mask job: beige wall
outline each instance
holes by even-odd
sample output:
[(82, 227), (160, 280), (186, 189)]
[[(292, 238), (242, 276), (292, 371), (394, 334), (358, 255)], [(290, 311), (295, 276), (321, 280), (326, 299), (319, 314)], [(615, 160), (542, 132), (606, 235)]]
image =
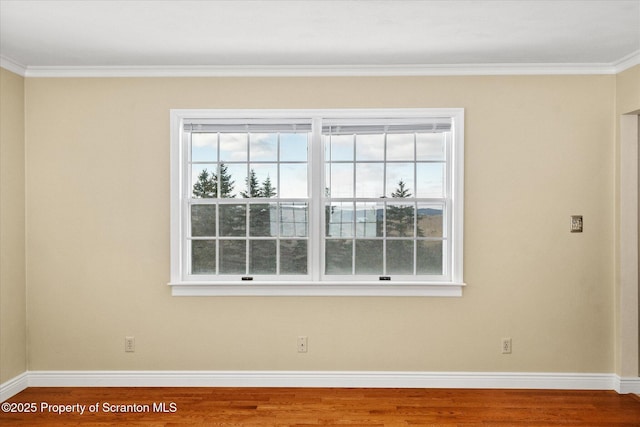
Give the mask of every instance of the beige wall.
[(637, 377), (639, 372), (639, 323), (638, 242), (638, 196), (639, 192), (638, 171), (638, 152), (639, 134), (638, 115), (640, 111), (640, 65), (619, 73), (616, 77), (616, 104), (615, 117), (617, 128), (616, 146), (617, 150), (616, 161), (616, 221), (617, 245), (616, 260), (615, 333), (616, 343), (615, 372), (624, 377)]
[(24, 78), (0, 68), (0, 384), (26, 371), (27, 364), (26, 345), (26, 293), (25, 270), (25, 170), (24, 141)]
[(616, 111), (618, 115), (623, 114), (627, 114), (633, 112), (640, 113), (640, 64), (616, 75)]
[[(503, 76), (499, 77), (80, 79), (26, 79), (27, 152), (26, 156), (29, 353), (31, 370), (135, 369), (254, 370), (367, 370), (612, 372), (614, 368), (614, 142), (615, 76)], [(199, 298), (170, 296), (169, 281), (169, 108), (326, 108), (330, 107), (464, 107), (466, 116), (465, 279), (468, 285), (462, 298), (251, 297)], [(584, 214), (585, 233), (569, 233), (569, 216)], [(296, 353), (296, 335), (309, 335), (309, 353)], [(513, 337), (513, 355), (500, 355), (500, 338)], [(124, 336), (136, 336), (136, 353), (124, 353)]]

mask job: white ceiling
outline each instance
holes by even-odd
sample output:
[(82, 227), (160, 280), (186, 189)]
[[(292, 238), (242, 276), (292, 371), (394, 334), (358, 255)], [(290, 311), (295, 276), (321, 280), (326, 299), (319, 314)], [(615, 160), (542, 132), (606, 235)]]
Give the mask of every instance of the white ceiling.
[(254, 1), (126, 0), (122, 1), (0, 0), (0, 54), (4, 65), (23, 70), (26, 75), (64, 70), (77, 72), (116, 69), (176, 72), (187, 70), (354, 69), (424, 70), (505, 67), (545, 67), (556, 70), (577, 68), (606, 71), (623, 63), (633, 65), (640, 62), (640, 0), (515, 0), (481, 1), (330, 0)]

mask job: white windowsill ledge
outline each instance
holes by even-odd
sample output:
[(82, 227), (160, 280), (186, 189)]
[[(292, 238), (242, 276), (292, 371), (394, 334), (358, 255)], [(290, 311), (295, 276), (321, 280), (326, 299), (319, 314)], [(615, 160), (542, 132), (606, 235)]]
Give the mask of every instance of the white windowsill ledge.
[(346, 284), (327, 283), (299, 284), (286, 284), (269, 282), (245, 284), (246, 283), (228, 282), (217, 283), (171, 282), (172, 296), (387, 296), (410, 297), (461, 297), (464, 283), (432, 283), (398, 282), (383, 285), (357, 282)]

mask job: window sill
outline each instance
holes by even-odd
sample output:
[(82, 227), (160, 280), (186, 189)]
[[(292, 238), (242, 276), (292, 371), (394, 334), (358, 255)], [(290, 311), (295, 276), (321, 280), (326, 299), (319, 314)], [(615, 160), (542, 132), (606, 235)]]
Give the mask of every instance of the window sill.
[(287, 284), (279, 283), (253, 283), (249, 284), (225, 282), (215, 284), (207, 283), (179, 282), (169, 283), (172, 290), (172, 296), (362, 296), (447, 297), (461, 297), (465, 283), (431, 283), (399, 282), (383, 285), (366, 282), (342, 283)]

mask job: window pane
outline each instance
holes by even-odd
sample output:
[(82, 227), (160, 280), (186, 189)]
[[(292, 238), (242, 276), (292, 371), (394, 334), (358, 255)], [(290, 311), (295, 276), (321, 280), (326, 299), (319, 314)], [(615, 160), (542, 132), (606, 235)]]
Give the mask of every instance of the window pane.
[(414, 205), (410, 204), (390, 204), (387, 205), (386, 212), (386, 235), (389, 237), (414, 237)]
[(417, 192), (416, 196), (422, 198), (442, 198), (444, 195), (444, 163), (417, 163)]
[(219, 229), (221, 236), (246, 236), (246, 206), (238, 204), (230, 204), (228, 205), (219, 205), (220, 224)]
[(355, 257), (355, 274), (383, 274), (383, 240), (356, 240)]
[(191, 240), (191, 270), (192, 274), (216, 274), (216, 242), (212, 240)]
[(217, 182), (215, 178), (217, 170), (217, 165), (213, 164), (207, 164), (205, 165), (192, 165), (191, 169), (192, 189), (192, 197), (197, 198), (215, 198), (216, 196)]
[(276, 249), (276, 240), (250, 240), (249, 267), (249, 274), (276, 274), (276, 260), (277, 256)]
[(253, 133), (249, 135), (250, 147), (250, 159), (253, 161), (277, 161), (277, 151), (278, 135), (271, 133)]
[(216, 236), (216, 205), (191, 205), (191, 235), (199, 237), (210, 236)]
[(244, 197), (273, 198), (277, 196), (277, 190), (276, 186), (277, 182), (277, 164), (254, 164), (250, 166), (249, 192), (241, 195)]
[(330, 170), (329, 191), (330, 197), (353, 197), (354, 193), (353, 182), (353, 164), (339, 164), (333, 163)]
[(384, 194), (383, 184), (384, 184), (384, 163), (356, 163), (356, 197), (371, 198), (375, 198), (382, 197)]
[(331, 135), (325, 139), (326, 159), (328, 161), (336, 161), (353, 160), (354, 152), (354, 147), (353, 145), (354, 135)]
[(307, 254), (307, 240), (280, 240), (280, 274), (307, 274), (308, 269)]
[(305, 133), (298, 133), (294, 134), (280, 134), (280, 161), (307, 161), (308, 142), (309, 134)]
[(414, 133), (409, 134), (387, 134), (387, 160), (395, 160), (414, 161)]
[(325, 243), (325, 274), (331, 275), (334, 274), (352, 274), (352, 240), (327, 240)]
[(220, 133), (220, 161), (224, 162), (231, 161), (241, 161), (246, 162), (247, 160), (248, 134), (244, 133)]
[(286, 237), (306, 237), (308, 232), (308, 208), (307, 203), (300, 202), (296, 203), (284, 203), (280, 204), (280, 235)]
[(413, 188), (414, 184), (414, 163), (398, 163), (396, 164), (387, 164), (386, 196), (389, 197), (399, 197), (401, 198), (414, 197), (415, 193)]
[(220, 164), (220, 198), (231, 198), (242, 197), (242, 193), (247, 191), (247, 164)]
[(192, 149), (191, 158), (191, 162), (213, 162), (217, 161), (217, 133), (191, 133), (191, 151)]
[(274, 203), (261, 203), (259, 204), (250, 204), (249, 219), (249, 232), (250, 236), (258, 236), (262, 237), (273, 236), (277, 236), (277, 223), (276, 219), (277, 205)]
[(383, 211), (384, 207), (382, 203), (356, 203), (356, 217), (355, 221), (356, 235), (358, 237), (383, 237)]
[(384, 134), (363, 134), (356, 136), (356, 160), (371, 160), (380, 161), (384, 160)]
[(243, 240), (220, 240), (220, 274), (245, 274), (246, 270), (245, 266), (246, 262), (246, 242)]
[(417, 232), (418, 237), (444, 237), (443, 230), (443, 206), (420, 204), (418, 205)]
[(421, 241), (417, 241), (417, 274), (443, 275), (443, 241)]
[(279, 197), (284, 198), (306, 198), (308, 194), (307, 183), (307, 164), (280, 164), (280, 179), (279, 184), (280, 186)]
[(419, 133), (416, 137), (416, 148), (417, 160), (445, 160), (445, 133)]
[(414, 258), (413, 254), (414, 244), (414, 240), (388, 240), (386, 249), (387, 259), (387, 274), (413, 274), (413, 268)]
[(354, 213), (353, 204), (349, 202), (346, 203), (336, 202), (325, 207), (326, 236), (331, 237), (352, 237), (354, 232)]

